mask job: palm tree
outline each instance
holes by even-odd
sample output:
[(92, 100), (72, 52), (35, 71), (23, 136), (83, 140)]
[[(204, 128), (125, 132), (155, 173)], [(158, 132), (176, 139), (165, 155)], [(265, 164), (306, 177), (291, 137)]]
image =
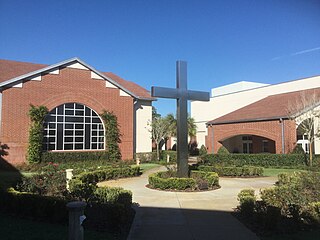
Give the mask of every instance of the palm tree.
[[(177, 135), (177, 120), (173, 114), (171, 114), (173, 113), (169, 114), (165, 117), (166, 119), (169, 123), (169, 136), (167, 137), (173, 137)], [(188, 130), (188, 135), (189, 137), (193, 137), (196, 136), (197, 128), (194, 118), (188, 116), (187, 120)]]

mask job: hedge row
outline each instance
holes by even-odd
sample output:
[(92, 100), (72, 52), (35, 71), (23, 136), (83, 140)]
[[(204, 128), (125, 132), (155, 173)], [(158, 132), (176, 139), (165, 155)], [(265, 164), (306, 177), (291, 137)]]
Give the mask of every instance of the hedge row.
[(67, 223), (68, 217), (68, 213), (66, 207), (67, 200), (56, 197), (52, 197), (42, 196), (35, 194), (15, 191), (12, 187), (7, 190), (0, 190), (0, 197), (1, 201), (0, 208), (1, 212), (4, 212), (13, 215), (24, 217), (30, 217), (35, 220), (43, 220), (48, 222), (59, 223)]
[(74, 176), (74, 179), (78, 179), (87, 184), (91, 183), (95, 183), (107, 180), (120, 178), (138, 176), (140, 173), (140, 167), (138, 166), (132, 166), (134, 167), (128, 166), (122, 166), (117, 168), (109, 167), (98, 170), (88, 172), (84, 172)]
[(95, 161), (112, 162), (110, 161), (108, 152), (104, 151), (92, 151), (84, 152), (86, 151), (83, 151), (79, 152), (43, 152), (42, 155), (42, 162), (66, 163), (70, 162), (89, 161)]
[(243, 176), (241, 177), (248, 176), (262, 176), (263, 174), (263, 169), (262, 167), (248, 166), (237, 167), (233, 166), (228, 167), (220, 166), (214, 165), (216, 166), (209, 166), (201, 165), (197, 168), (201, 171), (211, 172), (215, 172), (218, 173), (219, 176)]
[(304, 155), (298, 154), (227, 154), (223, 155), (215, 154), (207, 154), (202, 157), (202, 161), (206, 164), (214, 165), (215, 164), (220, 164), (224, 166), (238, 166), (238, 167), (247, 165), (249, 166), (272, 167), (281, 167), (288, 166), (286, 167), (305, 166), (306, 164), (306, 160)]
[(219, 178), (217, 174), (213, 172), (209, 172), (193, 171), (191, 174), (190, 178), (182, 178), (172, 177), (168, 176), (168, 172), (159, 172), (149, 175), (149, 183), (150, 187), (157, 189), (166, 190), (184, 190), (188, 189), (193, 190), (202, 189), (204, 188), (211, 189), (219, 186)]
[[(121, 193), (120, 189), (110, 189), (99, 188), (99, 192), (95, 195), (100, 197), (101, 202), (94, 201), (87, 205), (85, 212), (86, 219), (83, 224), (84, 226), (95, 230), (112, 232), (119, 234), (123, 234), (127, 231), (134, 216), (134, 211), (131, 207), (131, 202), (127, 201), (133, 197), (130, 192), (125, 190)], [(67, 224), (68, 222), (68, 213), (66, 205), (69, 201), (63, 198), (40, 196), (35, 194), (19, 192), (9, 188), (8, 191), (0, 191), (1, 204), (0, 205), (0, 211), (10, 215), (30, 218), (34, 220), (54, 223)], [(126, 201), (121, 201), (121, 198), (126, 195)], [(111, 190), (114, 194), (109, 194)], [(116, 198), (116, 192), (119, 193)]]

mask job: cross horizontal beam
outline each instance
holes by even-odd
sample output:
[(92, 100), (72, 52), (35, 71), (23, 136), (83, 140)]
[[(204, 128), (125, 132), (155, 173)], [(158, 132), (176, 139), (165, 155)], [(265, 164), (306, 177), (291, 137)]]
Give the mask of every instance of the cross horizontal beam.
[(151, 90), (151, 95), (154, 97), (166, 98), (173, 99), (178, 99), (182, 96), (186, 96), (187, 100), (188, 100), (209, 101), (210, 97), (209, 92), (205, 92), (188, 90), (187, 90), (185, 94), (184, 91), (180, 89), (176, 89), (163, 87), (152, 87)]

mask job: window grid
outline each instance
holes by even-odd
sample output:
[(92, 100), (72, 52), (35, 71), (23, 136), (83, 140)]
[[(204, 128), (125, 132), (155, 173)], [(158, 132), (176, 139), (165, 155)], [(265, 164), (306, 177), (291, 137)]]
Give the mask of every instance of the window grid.
[(44, 126), (44, 133), (43, 150), (99, 150), (104, 149), (104, 127), (100, 118), (95, 111), (81, 104), (75, 103), (66, 103), (55, 108), (46, 116)]

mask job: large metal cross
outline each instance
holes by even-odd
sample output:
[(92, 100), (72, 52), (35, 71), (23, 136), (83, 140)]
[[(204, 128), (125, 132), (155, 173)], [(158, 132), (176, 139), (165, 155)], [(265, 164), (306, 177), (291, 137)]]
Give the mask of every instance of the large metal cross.
[(209, 101), (209, 92), (191, 91), (187, 89), (187, 62), (183, 61), (176, 61), (176, 89), (160, 87), (151, 87), (151, 95), (154, 97), (177, 99), (177, 163), (177, 177), (188, 177), (189, 170), (188, 167), (188, 131), (187, 116), (188, 118), (187, 102), (188, 100)]

